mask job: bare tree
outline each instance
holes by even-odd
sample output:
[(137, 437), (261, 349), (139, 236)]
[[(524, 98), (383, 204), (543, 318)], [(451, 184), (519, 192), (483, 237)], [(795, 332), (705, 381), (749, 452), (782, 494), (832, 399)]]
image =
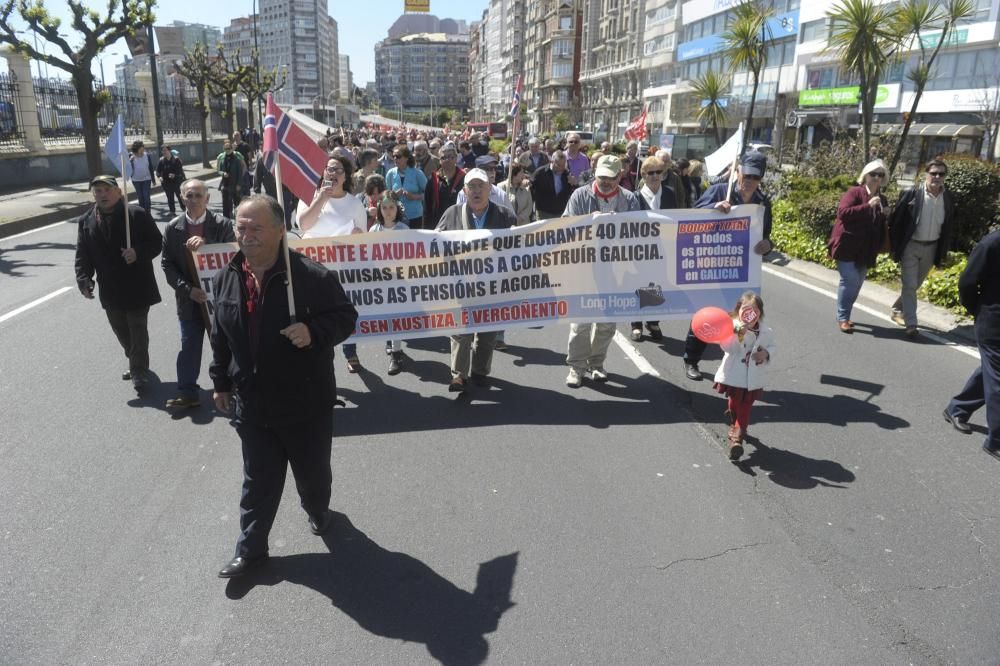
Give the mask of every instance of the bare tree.
[[(133, 36), (145, 30), (155, 19), (152, 11), (157, 0), (107, 0), (107, 14), (103, 16), (78, 0), (66, 0), (73, 17), (71, 27), (83, 41), (75, 49), (70, 43), (70, 38), (60, 32), (61, 20), (51, 15), (42, 0), (5, 0), (0, 6), (0, 43), (9, 44), (18, 52), (62, 70), (69, 74), (79, 102), (88, 171), (91, 177), (102, 173), (103, 163), (98, 124), (99, 103), (95, 96), (92, 66), (95, 57), (111, 45), (127, 35)], [(35, 48), (33, 44), (23, 39), (11, 21), (15, 8), (17, 15), (33, 33), (56, 48), (65, 57), (49, 54)]]
[(996, 161), (995, 155), (998, 137), (1000, 133), (1000, 62), (995, 62), (989, 73), (982, 72), (982, 85), (977, 96), (978, 109), (975, 114), (981, 119), (985, 128), (985, 140), (987, 151), (986, 159), (992, 163)]
[(234, 53), (235, 61), (231, 63), (225, 52), (223, 45), (219, 43), (216, 54), (216, 65), (211, 71), (208, 82), (209, 92), (216, 97), (224, 97), (226, 102), (224, 117), (226, 121), (226, 132), (228, 138), (234, 134), (234, 97), (242, 88), (245, 80), (251, 76), (250, 68), (239, 63), (239, 49)]
[(175, 66), (179, 74), (185, 78), (195, 88), (197, 97), (196, 107), (202, 117), (201, 128), (202, 162), (205, 168), (211, 167), (208, 151), (208, 132), (207, 125), (210, 109), (207, 98), (209, 83), (213, 76), (217, 64), (214, 58), (208, 55), (207, 49), (204, 44), (199, 43), (193, 49), (186, 51), (184, 58), (176, 62)]

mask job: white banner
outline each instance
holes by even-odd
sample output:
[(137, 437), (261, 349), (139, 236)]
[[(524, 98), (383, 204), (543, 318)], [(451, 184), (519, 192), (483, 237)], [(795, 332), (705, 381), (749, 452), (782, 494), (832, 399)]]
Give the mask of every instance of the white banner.
[[(756, 205), (735, 206), (728, 216), (712, 209), (650, 211), (550, 219), (510, 229), (438, 232), (428, 231), (394, 231), (292, 241), (289, 247), (333, 270), (360, 314), (353, 339), (411, 338), (571, 322), (687, 319), (700, 308), (710, 305), (731, 309), (746, 289), (760, 289), (761, 258), (751, 250), (762, 237), (763, 209)], [(202, 246), (194, 257), (201, 285), (211, 295), (212, 277), (227, 264), (237, 250), (234, 244)]]

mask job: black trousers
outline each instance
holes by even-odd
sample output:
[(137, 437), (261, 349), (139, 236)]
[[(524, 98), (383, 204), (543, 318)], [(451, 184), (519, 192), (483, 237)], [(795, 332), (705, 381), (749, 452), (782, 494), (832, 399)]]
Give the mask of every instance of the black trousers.
[(176, 206), (179, 205), (182, 212), (185, 211), (184, 201), (180, 193), (180, 183), (175, 183), (172, 181), (164, 181), (163, 186), (163, 190), (166, 196), (171, 217), (176, 214)]
[(149, 307), (128, 310), (119, 310), (109, 308), (105, 310), (109, 322), (129, 362), (129, 370), (135, 377), (137, 372), (146, 372), (149, 368), (149, 354), (148, 317)]
[(322, 417), (287, 426), (262, 426), (243, 423), (236, 426), (241, 441), (244, 464), (244, 479), (240, 504), (240, 523), (241, 533), (237, 541), (236, 556), (253, 558), (268, 552), (268, 535), (273, 524), (284, 488), (287, 470), (290, 464), (302, 507), (310, 517), (320, 517), (329, 507), (331, 495), (332, 473), (330, 460), (333, 430), (333, 414), (329, 412)]
[(700, 340), (694, 335), (692, 327), (689, 324), (689, 329), (686, 338), (683, 359), (686, 364), (697, 365), (700, 361), (708, 344)]
[(230, 220), (234, 219), (233, 214), (235, 209), (239, 204), (241, 200), (241, 194), (238, 184), (235, 188), (226, 187), (221, 190), (222, 194), (223, 216)]

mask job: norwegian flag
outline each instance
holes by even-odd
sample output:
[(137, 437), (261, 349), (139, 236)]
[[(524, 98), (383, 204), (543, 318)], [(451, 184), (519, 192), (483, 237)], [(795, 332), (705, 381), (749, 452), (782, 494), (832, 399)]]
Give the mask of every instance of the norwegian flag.
[(633, 119), (624, 133), (624, 138), (629, 141), (634, 140), (641, 142), (646, 139), (648, 135), (646, 127), (647, 111), (647, 107), (645, 104), (639, 116)]
[(518, 115), (520, 110), (520, 106), (523, 89), (523, 85), (521, 75), (518, 74), (513, 92), (511, 108), (510, 107), (509, 115), (515, 119)]
[(317, 184), (320, 179), (327, 160), (327, 154), (274, 102), (273, 95), (268, 94), (266, 116), (264, 120), (263, 155), (267, 169), (273, 173), (275, 165), (275, 157), (280, 156), (282, 184), (301, 200), (312, 201)]

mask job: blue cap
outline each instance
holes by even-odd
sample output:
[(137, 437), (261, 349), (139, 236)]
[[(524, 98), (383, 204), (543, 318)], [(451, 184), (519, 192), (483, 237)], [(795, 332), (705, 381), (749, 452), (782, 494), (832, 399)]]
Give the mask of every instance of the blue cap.
[(475, 167), (496, 166), (497, 162), (497, 157), (488, 154), (477, 157), (475, 161)]
[(752, 151), (745, 154), (741, 161), (741, 172), (746, 175), (763, 177), (766, 169), (766, 156), (762, 153), (758, 151)]

